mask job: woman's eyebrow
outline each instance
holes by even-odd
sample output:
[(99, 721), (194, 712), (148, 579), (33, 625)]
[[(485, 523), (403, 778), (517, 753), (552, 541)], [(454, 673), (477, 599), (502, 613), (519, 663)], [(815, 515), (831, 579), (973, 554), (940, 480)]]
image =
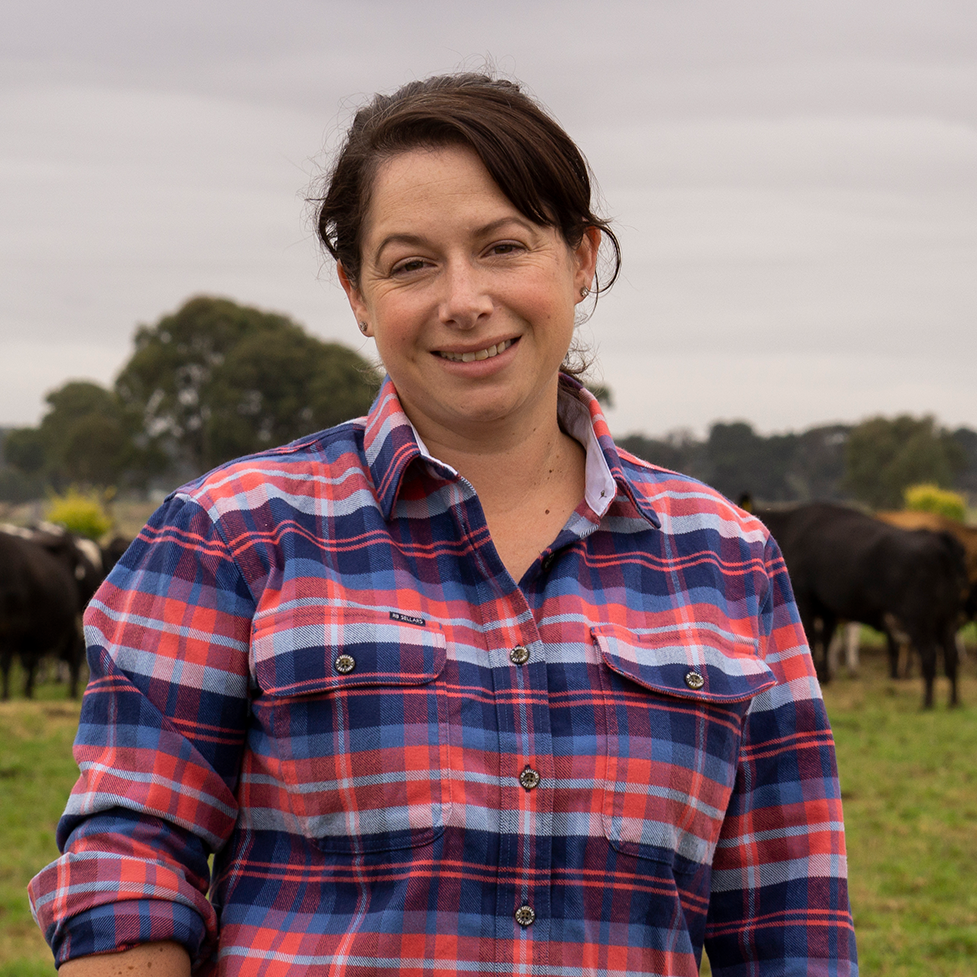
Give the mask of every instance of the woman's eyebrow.
[(422, 236), (404, 233), (395, 233), (386, 236), (378, 245), (373, 254), (373, 259), (374, 263), (378, 262), (382, 253), (390, 244), (422, 245), (425, 240)]
[(532, 231), (536, 229), (536, 225), (526, 219), (516, 216), (510, 215), (492, 222), (480, 228), (475, 232), (477, 236), (487, 236), (499, 230), (507, 225), (514, 224), (528, 231)]

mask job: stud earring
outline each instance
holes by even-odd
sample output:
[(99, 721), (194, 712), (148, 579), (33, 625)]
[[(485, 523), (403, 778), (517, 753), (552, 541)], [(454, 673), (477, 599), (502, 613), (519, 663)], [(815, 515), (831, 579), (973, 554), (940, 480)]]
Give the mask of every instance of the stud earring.
[(587, 286), (582, 286), (579, 291), (581, 298), (585, 298), (590, 294), (590, 290)]
[(368, 330), (369, 328), (367, 323), (360, 321), (358, 325), (361, 331), (364, 335), (368, 335)]

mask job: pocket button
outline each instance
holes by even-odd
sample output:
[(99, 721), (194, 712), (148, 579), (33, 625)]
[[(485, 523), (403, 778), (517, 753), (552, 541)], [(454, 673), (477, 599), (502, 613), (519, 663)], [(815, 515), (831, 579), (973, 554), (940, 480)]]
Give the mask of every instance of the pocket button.
[(336, 659), (334, 664), (337, 671), (342, 674), (347, 674), (353, 671), (355, 667), (355, 660), (351, 655), (345, 654), (341, 654)]
[(684, 680), (687, 687), (693, 690), (699, 690), (704, 686), (705, 681), (702, 675), (698, 672), (694, 670), (691, 670), (685, 674)]

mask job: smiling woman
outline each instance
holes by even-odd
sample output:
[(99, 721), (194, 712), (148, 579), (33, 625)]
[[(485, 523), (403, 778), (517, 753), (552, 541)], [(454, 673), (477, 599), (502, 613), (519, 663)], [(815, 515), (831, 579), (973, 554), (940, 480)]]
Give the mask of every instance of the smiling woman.
[(594, 274), (600, 231), (590, 227), (572, 249), (555, 228), (529, 222), (498, 189), (476, 155), (466, 148), (452, 147), (406, 151), (383, 163), (377, 172), (362, 236), (363, 263), (355, 284), (340, 264), (340, 276), (357, 319), (366, 323), (406, 411), (429, 447), (462, 444), (521, 441), (529, 430), (556, 427), (557, 376), (573, 335), (575, 306), (588, 291)]
[(715, 973), (849, 977), (857, 972), (847, 891), (841, 808), (831, 735), (781, 555), (763, 525), (702, 484), (637, 460), (614, 446), (597, 400), (563, 369), (581, 301), (596, 290), (599, 252), (611, 248), (611, 283), (620, 257), (612, 230), (591, 210), (588, 168), (572, 139), (511, 82), (466, 73), (414, 83), (358, 112), (321, 197), (318, 225), (362, 332), (373, 337), (388, 376), (368, 416), (230, 464), (178, 490), (161, 507), (102, 587), (86, 614), (91, 672), (75, 750), (83, 771), (58, 829), (62, 856), (32, 881), (33, 907), (66, 977), (106, 973), (251, 975), (461, 973), (693, 977), (706, 947)]
[[(438, 149), (406, 150), (379, 165), (362, 233), (360, 274), (354, 283), (340, 263), (340, 276), (356, 318), (376, 340), (378, 351), (408, 417), (431, 453), (465, 474), (478, 493), (495, 546), (514, 579), (518, 580), (560, 529), (583, 496), (584, 454), (578, 442), (559, 429), (557, 407), (560, 368), (573, 336), (575, 307), (590, 290), (601, 232), (590, 226), (572, 248), (555, 228), (531, 222), (502, 194), (473, 150), (451, 145)], [(496, 491), (498, 470), (509, 470), (513, 478), (501, 493)]]

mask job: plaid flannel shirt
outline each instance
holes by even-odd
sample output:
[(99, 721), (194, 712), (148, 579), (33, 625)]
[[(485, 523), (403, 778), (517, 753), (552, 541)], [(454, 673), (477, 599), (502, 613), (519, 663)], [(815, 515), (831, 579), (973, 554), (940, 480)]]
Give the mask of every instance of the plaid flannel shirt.
[(518, 584), (500, 562), (471, 484), (423, 450), (388, 380), (367, 417), (223, 467), (176, 492), (162, 505), (93, 600), (85, 617), (91, 672), (74, 753), (82, 771), (57, 833), (63, 855), (30, 883), (33, 910), (58, 960), (169, 938), (185, 945), (202, 974), (272, 975), (696, 975), (704, 943), (716, 975), (856, 975), (840, 798), (832, 738), (780, 553), (762, 525), (703, 484), (617, 452), (595, 399), (563, 378), (560, 423), (587, 447), (587, 497)]

